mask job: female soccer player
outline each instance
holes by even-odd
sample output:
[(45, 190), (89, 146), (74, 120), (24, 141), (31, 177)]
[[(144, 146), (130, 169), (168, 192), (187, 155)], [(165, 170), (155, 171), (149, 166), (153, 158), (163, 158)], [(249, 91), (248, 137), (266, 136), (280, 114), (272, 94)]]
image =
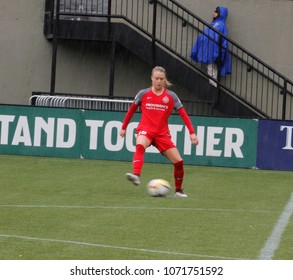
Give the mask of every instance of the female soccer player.
[(168, 126), (168, 119), (174, 108), (176, 109), (183, 120), (189, 131), (191, 142), (196, 145), (198, 144), (198, 139), (196, 135), (192, 124), (189, 117), (176, 93), (166, 89), (171, 85), (166, 76), (166, 72), (164, 68), (157, 65), (152, 71), (151, 76), (152, 86), (148, 88), (139, 91), (125, 116), (119, 136), (124, 137), (126, 133), (126, 128), (138, 107), (141, 109), (141, 119), (137, 128), (136, 148), (133, 159), (133, 173), (126, 173), (126, 178), (135, 185), (140, 185), (140, 176), (144, 161), (144, 157), (145, 149), (151, 145), (155, 146), (159, 151), (159, 152), (170, 160), (174, 166), (175, 194), (176, 197), (188, 197), (183, 191), (182, 185), (184, 174), (183, 160), (175, 144), (172, 142), (170, 132)]

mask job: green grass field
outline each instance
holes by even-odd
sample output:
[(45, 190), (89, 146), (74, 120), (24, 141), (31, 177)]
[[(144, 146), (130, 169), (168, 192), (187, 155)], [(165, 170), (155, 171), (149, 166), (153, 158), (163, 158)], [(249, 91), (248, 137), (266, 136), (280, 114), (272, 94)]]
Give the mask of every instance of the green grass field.
[[(293, 172), (208, 167), (204, 166), (185, 166), (185, 191), (190, 196), (186, 199), (173, 198), (173, 189), (166, 198), (149, 198), (145, 186), (148, 181), (154, 178), (163, 178), (173, 183), (173, 165), (145, 163), (142, 176), (142, 186), (134, 187), (124, 177), (125, 172), (131, 172), (131, 162), (84, 160), (0, 155), (0, 172), (1, 176), (0, 187), (0, 255), (2, 260), (122, 260), (199, 259), (204, 260), (225, 259), (258, 259), (273, 231), (283, 223), (284, 228), (279, 240), (274, 235), (271, 242), (276, 247), (272, 259), (293, 259), (293, 223), (291, 210), (285, 209), (291, 206), (290, 198), (293, 190)], [(287, 223), (281, 215), (285, 213), (289, 217)]]

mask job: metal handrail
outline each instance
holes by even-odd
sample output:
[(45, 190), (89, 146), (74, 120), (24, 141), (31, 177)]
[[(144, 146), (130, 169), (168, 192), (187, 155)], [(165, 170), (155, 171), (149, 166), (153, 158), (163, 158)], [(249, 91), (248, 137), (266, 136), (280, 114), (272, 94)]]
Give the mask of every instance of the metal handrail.
[(81, 101), (86, 102), (84, 101), (95, 102), (102, 102), (117, 103), (121, 103), (130, 104), (134, 101), (130, 100), (111, 99), (105, 98), (97, 98), (91, 97), (93, 98), (81, 97), (72, 97), (68, 96), (68, 97), (64, 96), (48, 95), (32, 95), (29, 100), (29, 105), (42, 106), (48, 106), (53, 105), (53, 107), (65, 107), (65, 103), (69, 101)]

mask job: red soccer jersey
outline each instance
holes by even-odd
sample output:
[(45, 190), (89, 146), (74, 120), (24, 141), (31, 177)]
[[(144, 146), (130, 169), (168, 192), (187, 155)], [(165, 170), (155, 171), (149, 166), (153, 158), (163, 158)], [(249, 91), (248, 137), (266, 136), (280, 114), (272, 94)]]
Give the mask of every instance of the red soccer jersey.
[(173, 92), (169, 90), (165, 89), (161, 95), (157, 95), (149, 88), (140, 91), (136, 96), (134, 102), (136, 105), (140, 106), (142, 114), (140, 122), (137, 130), (144, 130), (152, 134), (163, 134), (161, 135), (169, 134), (168, 119), (172, 112), (174, 108), (177, 110), (183, 106), (177, 95)]
[(183, 120), (185, 124), (188, 128), (190, 133), (195, 133), (191, 122), (183, 107), (183, 105), (177, 95), (172, 91), (165, 89), (163, 93), (159, 95), (157, 95), (149, 88), (139, 91), (135, 98), (133, 103), (125, 117), (122, 127), (122, 129), (126, 129), (129, 122), (137, 108), (140, 107), (142, 114), (140, 122), (137, 128), (138, 131), (145, 131), (152, 135), (156, 134), (163, 135), (170, 134), (168, 124), (168, 119), (174, 109), (178, 111)]

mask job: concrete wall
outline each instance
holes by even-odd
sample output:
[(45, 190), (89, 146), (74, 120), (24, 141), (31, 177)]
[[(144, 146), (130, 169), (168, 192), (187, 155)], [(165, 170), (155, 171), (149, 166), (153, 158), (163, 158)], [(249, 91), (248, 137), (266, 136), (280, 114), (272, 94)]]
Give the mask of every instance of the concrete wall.
[[(45, 0), (16, 0), (12, 1), (0, 1), (0, 103), (7, 104), (28, 104), (32, 91), (50, 91), (50, 79), (52, 46), (43, 35), (43, 17)], [(180, 3), (188, 8), (208, 22), (210, 22), (212, 13), (216, 6), (223, 5), (229, 8), (228, 24), (230, 37), (235, 41), (288, 77), (293, 81), (293, 57), (292, 53), (293, 39), (293, 1), (251, 0), (225, 0), (221, 1), (211, 0), (181, 0)], [(89, 94), (108, 95), (110, 53), (109, 46), (93, 43), (71, 42), (62, 42), (58, 50), (56, 91)], [(115, 95), (126, 96), (134, 96), (138, 89), (150, 85), (150, 66), (142, 62), (136, 57), (124, 50), (120, 50), (117, 57), (115, 75)], [(183, 97), (188, 96), (188, 92), (180, 86), (176, 86), (172, 89), (176, 91)]]
[(32, 0), (16, 0), (14, 1), (1, 1), (0, 6), (0, 103), (21, 104), (27, 104), (32, 91), (38, 89), (49, 90), (49, 82), (48, 77), (50, 72), (51, 50), (51, 46), (43, 36), (43, 19), (44, 1)]

